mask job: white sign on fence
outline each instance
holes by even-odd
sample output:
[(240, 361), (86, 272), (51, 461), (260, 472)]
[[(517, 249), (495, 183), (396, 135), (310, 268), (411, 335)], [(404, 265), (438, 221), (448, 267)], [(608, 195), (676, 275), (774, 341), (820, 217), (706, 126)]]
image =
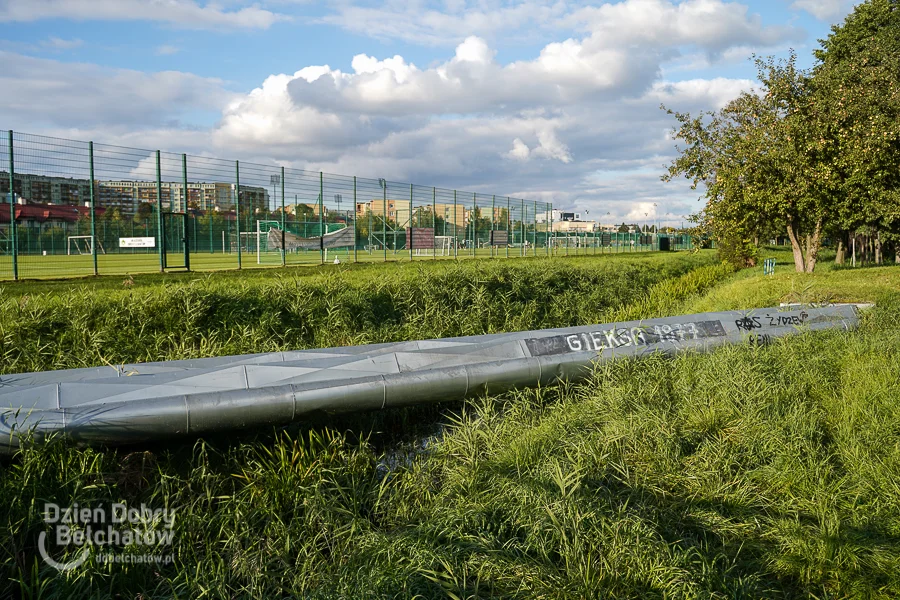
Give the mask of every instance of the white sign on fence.
[(155, 237), (121, 237), (119, 240), (119, 248), (155, 248)]

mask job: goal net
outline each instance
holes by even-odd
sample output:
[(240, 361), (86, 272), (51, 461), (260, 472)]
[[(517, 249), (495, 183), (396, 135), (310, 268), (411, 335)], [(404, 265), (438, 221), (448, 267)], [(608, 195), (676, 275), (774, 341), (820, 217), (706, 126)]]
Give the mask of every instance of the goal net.
[(269, 243), (269, 231), (275, 229), (280, 231), (281, 225), (280, 221), (276, 220), (257, 220), (257, 225), (256, 230), (253, 234), (255, 238), (254, 240), (257, 257), (257, 264), (275, 264), (281, 262), (283, 250), (281, 248)]
[[(92, 255), (94, 251), (94, 236), (88, 235), (82, 235), (78, 236), (67, 236), (67, 255)], [(96, 240), (98, 253), (105, 254), (105, 250), (102, 245), (102, 243)]]
[(434, 236), (434, 252), (438, 255), (443, 256), (451, 254), (451, 240), (454, 238), (451, 236)]

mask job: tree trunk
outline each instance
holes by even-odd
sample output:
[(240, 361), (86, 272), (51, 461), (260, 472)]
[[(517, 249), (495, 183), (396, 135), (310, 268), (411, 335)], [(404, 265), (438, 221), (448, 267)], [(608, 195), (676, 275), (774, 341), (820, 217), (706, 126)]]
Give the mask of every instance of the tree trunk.
[(882, 264), (882, 245), (880, 235), (880, 231), (877, 231), (874, 240), (874, 246), (875, 262), (878, 266)]
[(790, 240), (792, 248), (796, 272), (804, 272), (805, 268), (802, 249), (793, 225), (793, 221), (789, 221), (787, 228), (788, 236)]
[(842, 236), (838, 241), (835, 260), (835, 264), (839, 265), (843, 265), (845, 263), (846, 245)]
[(815, 229), (812, 235), (806, 237), (806, 246), (805, 269), (805, 273), (812, 273), (815, 268), (821, 244), (822, 218), (820, 218), (816, 223)]

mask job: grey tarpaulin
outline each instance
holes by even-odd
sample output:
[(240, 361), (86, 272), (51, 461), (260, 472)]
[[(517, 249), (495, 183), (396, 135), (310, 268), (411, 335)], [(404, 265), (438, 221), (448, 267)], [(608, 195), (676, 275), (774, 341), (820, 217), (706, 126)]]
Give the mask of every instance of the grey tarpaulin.
[(601, 325), (371, 345), (77, 369), (0, 376), (0, 448), (9, 452), (24, 431), (39, 437), (50, 432), (64, 432), (84, 442), (123, 443), (224, 430), (287, 424), (315, 411), (342, 412), (460, 399), (487, 391), (494, 392), (586, 376), (594, 362), (661, 351), (707, 350), (726, 343), (748, 342), (763, 343), (772, 338), (809, 330), (856, 327), (857, 311), (852, 305), (802, 309), (775, 308), (711, 313)]
[(271, 226), (267, 235), (267, 247), (271, 249), (281, 249), (283, 234), (285, 250), (330, 248), (350, 246), (355, 245), (355, 234), (353, 228), (345, 227), (323, 235), (309, 238), (286, 232), (282, 233), (280, 229)]

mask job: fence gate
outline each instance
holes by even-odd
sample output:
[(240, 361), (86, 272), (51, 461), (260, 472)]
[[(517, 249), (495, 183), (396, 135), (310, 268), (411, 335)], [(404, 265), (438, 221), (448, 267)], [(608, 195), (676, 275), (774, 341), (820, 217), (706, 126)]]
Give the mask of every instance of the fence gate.
[(181, 269), (190, 270), (190, 261), (188, 237), (188, 214), (180, 212), (163, 213), (162, 249), (163, 269)]

